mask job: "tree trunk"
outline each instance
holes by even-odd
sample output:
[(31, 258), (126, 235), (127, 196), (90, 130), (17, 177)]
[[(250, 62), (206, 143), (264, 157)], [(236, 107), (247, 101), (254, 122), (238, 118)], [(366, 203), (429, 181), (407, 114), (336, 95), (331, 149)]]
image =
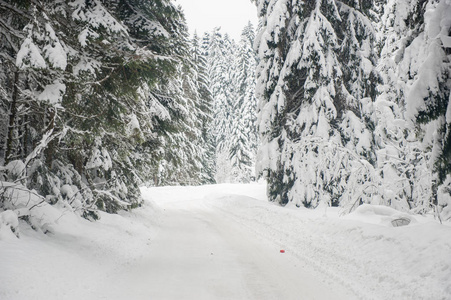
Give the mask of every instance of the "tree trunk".
[[(48, 144), (44, 152), (46, 165), (49, 168), (51, 168), (53, 160), (55, 148), (55, 140), (51, 140)], [(49, 123), (46, 131), (54, 130), (55, 124), (55, 108), (50, 108), (49, 111)]]
[(14, 74), (13, 92), (12, 96), (12, 100), (10, 110), (9, 118), (8, 131), (6, 143), (5, 157), (5, 165), (7, 164), (11, 161), (13, 148), (13, 143), (15, 123), (17, 115), (17, 107), (18, 95), (19, 91), (18, 89), (19, 75), (19, 71), (16, 71)]
[(25, 159), (28, 155), (28, 138), (29, 140), (28, 131), (28, 116), (27, 113), (24, 117), (24, 121), (23, 130), (24, 131), (23, 136), (23, 159)]

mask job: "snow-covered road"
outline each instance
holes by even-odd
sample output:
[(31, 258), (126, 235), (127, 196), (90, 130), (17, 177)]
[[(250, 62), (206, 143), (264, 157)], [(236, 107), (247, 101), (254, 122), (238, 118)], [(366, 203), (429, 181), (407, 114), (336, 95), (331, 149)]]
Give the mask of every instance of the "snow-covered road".
[(0, 300), (102, 299), (162, 300), (169, 299), (408, 299), (451, 299), (451, 224), (440, 225), (430, 217), (406, 215), (413, 220), (409, 226), (394, 228), (389, 221), (401, 214), (389, 208), (377, 206), (361, 206), (352, 214), (340, 216), (340, 209), (326, 208), (311, 210), (287, 206), (283, 207), (267, 202), (264, 185), (215, 185), (199, 187), (166, 187), (143, 189), (144, 207), (114, 215), (102, 214), (101, 220), (92, 223), (69, 214), (55, 214), (55, 224), (49, 226), (51, 233), (46, 235), (34, 231), (22, 224), (20, 228), (20, 239), (0, 229)]
[[(149, 255), (142, 261), (123, 270), (115, 281), (124, 283), (131, 288), (125, 291), (120, 287), (110, 290), (109, 299), (263, 299), (353, 299), (352, 294), (347, 293), (340, 285), (326, 282), (305, 263), (289, 254), (281, 254), (278, 246), (261, 239), (245, 227), (241, 226), (222, 211), (204, 205), (211, 200), (215, 200), (213, 195), (198, 199), (185, 199), (194, 196), (178, 194), (181, 198), (171, 201), (168, 194), (155, 200), (163, 211), (160, 230), (149, 249)], [(129, 274), (135, 274), (132, 278)]]

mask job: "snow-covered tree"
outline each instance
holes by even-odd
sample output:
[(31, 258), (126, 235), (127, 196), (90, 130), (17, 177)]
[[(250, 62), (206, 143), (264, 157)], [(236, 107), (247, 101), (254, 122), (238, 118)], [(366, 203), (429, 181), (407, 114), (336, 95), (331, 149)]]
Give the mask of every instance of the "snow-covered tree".
[(265, 173), (269, 183), (269, 198), (283, 204), (293, 200), (298, 205), (315, 206), (321, 201), (344, 205), (368, 200), (374, 175), (372, 164), (372, 137), (367, 123), (364, 118), (365, 111), (362, 107), (362, 97), (374, 97), (374, 87), (371, 81), (375, 62), (373, 49), (375, 41), (371, 23), (358, 3), (347, 4), (343, 1), (319, 1), (304, 2), (278, 1), (271, 2), (260, 1), (258, 5), (262, 21), (262, 28), (258, 39), (260, 63), (258, 69), (259, 118), (263, 144), (260, 148), (258, 170)]
[[(2, 180), (12, 181), (19, 180), (26, 188), (33, 189), (47, 202), (65, 207), (88, 218), (96, 218), (95, 209), (101, 209), (112, 212), (140, 204), (139, 184), (145, 181), (156, 180), (162, 169), (161, 163), (171, 154), (180, 164), (171, 164), (172, 171), (184, 166), (185, 174), (181, 181), (189, 178), (198, 184), (201, 174), (191, 171), (199, 168), (200, 151), (191, 151), (189, 139), (191, 132), (200, 132), (198, 126), (200, 114), (191, 114), (199, 104), (191, 101), (182, 88), (183, 68), (189, 68), (189, 43), (182, 11), (168, 0), (148, 2), (138, 1), (81, 1), (0, 1), (0, 54), (4, 68), (0, 71), (1, 114), (6, 117), (5, 126), (1, 127)], [(166, 148), (179, 144), (182, 151)], [(188, 121), (185, 116), (194, 117)]]
[(234, 84), (237, 88), (230, 119), (230, 123), (231, 130), (230, 134), (229, 157), (232, 166), (231, 173), (233, 181), (240, 182), (248, 182), (254, 179), (255, 159), (257, 146), (256, 111), (255, 84), (256, 54), (253, 47), (255, 36), (253, 26), (250, 22), (243, 30), (236, 55), (236, 64), (234, 79)]
[(451, 69), (450, 39), (451, 33), (451, 4), (447, 1), (430, 1), (426, 3), (414, 1), (410, 22), (418, 27), (417, 34), (405, 48), (399, 67), (405, 72), (401, 78), (407, 83), (405, 92), (406, 98), (407, 119), (416, 121), (418, 133), (426, 153), (430, 153), (430, 168), (432, 172), (431, 193), (430, 203), (440, 210), (444, 208), (446, 218), (451, 218), (451, 110), (450, 99), (451, 83), (450, 79)]
[(256, 1), (262, 26), (257, 39), (260, 62), (258, 68), (259, 128), (262, 139), (259, 155), (258, 170), (268, 178), (270, 199), (282, 203), (293, 201), (298, 205), (315, 206), (322, 199), (332, 204), (353, 207), (363, 202), (368, 202), (393, 206), (398, 209), (422, 212), (438, 207), (438, 211), (448, 211), (450, 195), (449, 181), (449, 123), (448, 119), (450, 90), (449, 83), (449, 4), (445, 1), (341, 1), (323, 0), (304, 2), (279, 0), (275, 1)]
[(214, 100), (213, 110), (214, 112), (214, 128), (216, 159), (216, 163), (215, 178), (217, 182), (231, 182), (231, 165), (229, 157), (229, 150), (231, 131), (231, 120), (233, 105), (236, 93), (236, 88), (233, 81), (235, 62), (235, 44), (233, 40), (230, 40), (227, 34), (221, 35), (220, 28), (216, 28), (210, 33), (205, 33), (203, 39), (202, 45), (205, 56), (206, 54), (208, 65), (208, 75), (210, 79), (211, 92)]
[(253, 26), (250, 22), (243, 30), (242, 37), (238, 44), (229, 38), (227, 34), (222, 35), (218, 27), (210, 33), (204, 35), (202, 46), (208, 62), (208, 73), (214, 104), (214, 128), (216, 155), (216, 181), (221, 182), (248, 182), (254, 179), (254, 166), (257, 141), (256, 126), (255, 70), (256, 62), (256, 55), (253, 49), (253, 44), (255, 37)]
[(427, 167), (429, 157), (422, 149), (421, 144), (416, 137), (412, 122), (408, 122), (405, 117), (406, 103), (405, 98), (406, 82), (399, 79), (405, 76), (406, 71), (399, 67), (407, 41), (416, 36), (421, 25), (417, 22), (411, 22), (413, 12), (416, 10), (416, 6), (406, 1), (388, 1), (384, 6), (383, 13), (375, 27), (378, 31), (379, 41), (381, 48), (379, 61), (377, 66), (381, 81), (377, 88), (378, 94), (376, 101), (369, 107), (372, 112), (371, 120), (374, 125), (374, 137), (377, 156), (377, 170), (379, 177), (379, 194), (381, 204), (392, 206), (399, 210), (422, 209), (427, 209), (431, 190), (428, 183), (431, 179), (431, 174)]

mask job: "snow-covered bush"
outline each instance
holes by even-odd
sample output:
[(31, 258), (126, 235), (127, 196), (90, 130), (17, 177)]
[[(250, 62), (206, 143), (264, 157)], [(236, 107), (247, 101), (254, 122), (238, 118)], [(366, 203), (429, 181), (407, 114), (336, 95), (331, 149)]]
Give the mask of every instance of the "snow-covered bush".
[(441, 218), (444, 220), (451, 220), (451, 175), (448, 175), (446, 179), (443, 184), (439, 187), (437, 195), (438, 201), (437, 206), (442, 209), (441, 210), (440, 215), (441, 213)]
[[(19, 237), (19, 233), (18, 228), (19, 222), (17, 216), (15, 212), (11, 210), (0, 211), (0, 240), (4, 239), (6, 237), (12, 233), (16, 235), (16, 237)], [(3, 195), (0, 196), (1, 197), (3, 197)]]
[(323, 202), (330, 206), (342, 206), (350, 210), (355, 208), (362, 203), (374, 203), (379, 204), (379, 200), (377, 194), (377, 178), (373, 166), (350, 150), (340, 145), (337, 141), (327, 140), (318, 137), (316, 138), (304, 139), (297, 143), (285, 148), (283, 153), (291, 158), (286, 158), (286, 164), (285, 168), (289, 171), (284, 179), (286, 182), (292, 182), (292, 186), (287, 195), (297, 206), (316, 207), (319, 203)]
[[(51, 232), (56, 220), (61, 217), (63, 213), (71, 210), (69, 206), (61, 203), (55, 207), (49, 204), (44, 197), (40, 196), (35, 190), (30, 190), (25, 186), (20, 184), (7, 182), (0, 182), (1, 191), (0, 196), (0, 227), (9, 226), (9, 229), (19, 237), (18, 224), (18, 220), (22, 220), (31, 226), (35, 230), (45, 233)], [(4, 228), (0, 230), (4, 233)]]

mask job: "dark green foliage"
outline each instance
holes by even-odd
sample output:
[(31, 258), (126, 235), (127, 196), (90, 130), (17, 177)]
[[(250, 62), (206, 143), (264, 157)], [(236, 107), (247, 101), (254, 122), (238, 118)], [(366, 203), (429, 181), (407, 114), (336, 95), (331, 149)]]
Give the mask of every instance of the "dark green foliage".
[[(280, 165), (280, 169), (276, 171), (272, 171), (270, 170), (266, 176), (268, 187), (267, 195), (270, 200), (278, 203), (281, 205), (285, 205), (291, 200), (288, 194), (293, 186), (295, 178), (291, 178), (287, 183), (285, 177), (287, 171), (288, 176), (293, 174), (289, 171), (284, 170)], [(303, 199), (302, 202), (306, 207), (310, 205), (309, 199)]]

